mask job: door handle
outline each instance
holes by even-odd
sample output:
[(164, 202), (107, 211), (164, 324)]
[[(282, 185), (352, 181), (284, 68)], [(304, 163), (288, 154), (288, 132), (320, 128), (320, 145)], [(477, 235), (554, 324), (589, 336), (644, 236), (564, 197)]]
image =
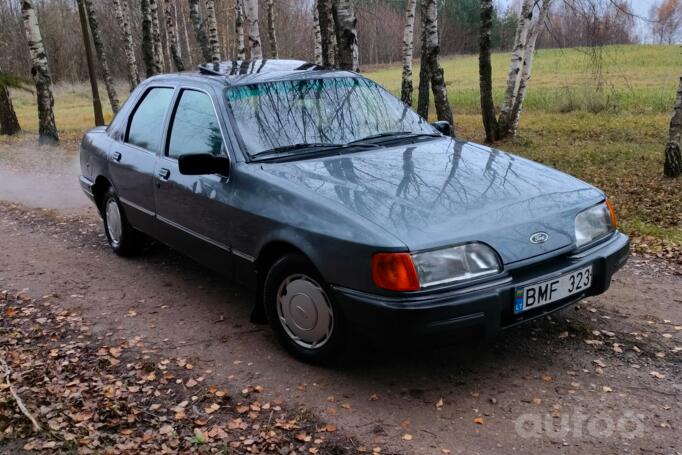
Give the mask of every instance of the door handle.
[(161, 180), (166, 181), (168, 180), (171, 174), (170, 170), (165, 168), (161, 168), (158, 172), (158, 176)]
[(121, 160), (122, 156), (123, 155), (119, 152), (114, 152), (112, 155), (113, 160), (117, 162), (119, 162)]

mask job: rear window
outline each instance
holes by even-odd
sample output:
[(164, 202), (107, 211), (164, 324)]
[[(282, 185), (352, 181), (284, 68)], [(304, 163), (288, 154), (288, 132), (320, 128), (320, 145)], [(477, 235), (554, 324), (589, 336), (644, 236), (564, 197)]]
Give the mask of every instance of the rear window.
[(138, 105), (130, 120), (126, 142), (156, 153), (160, 150), (164, 120), (173, 95), (174, 89), (170, 88), (152, 88), (147, 92), (142, 100)]

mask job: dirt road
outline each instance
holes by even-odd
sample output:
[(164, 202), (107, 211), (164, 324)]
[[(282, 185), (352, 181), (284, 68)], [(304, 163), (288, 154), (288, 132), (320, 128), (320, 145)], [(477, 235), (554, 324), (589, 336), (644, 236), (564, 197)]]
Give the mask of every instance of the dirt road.
[[(476, 339), (459, 339), (453, 345), (436, 347), (374, 347), (357, 344), (338, 367), (328, 369), (309, 366), (292, 359), (279, 348), (268, 328), (248, 322), (253, 295), (158, 244), (136, 259), (120, 259), (108, 250), (99, 221), (91, 209), (73, 208), (64, 215), (4, 203), (0, 205), (0, 287), (27, 291), (31, 295), (57, 294), (59, 305), (81, 312), (98, 336), (115, 339), (143, 336), (146, 345), (166, 355), (188, 357), (208, 380), (234, 391), (253, 384), (262, 385), (267, 396), (283, 398), (290, 406), (302, 405), (361, 441), (368, 450), (381, 446), (381, 453), (544, 453), (553, 449), (566, 453), (682, 453), (682, 396), (682, 277), (671, 272), (662, 263), (633, 260), (615, 278), (610, 292), (585, 302), (554, 319), (549, 319), (503, 333), (491, 346)], [(64, 191), (76, 194), (74, 187)]]

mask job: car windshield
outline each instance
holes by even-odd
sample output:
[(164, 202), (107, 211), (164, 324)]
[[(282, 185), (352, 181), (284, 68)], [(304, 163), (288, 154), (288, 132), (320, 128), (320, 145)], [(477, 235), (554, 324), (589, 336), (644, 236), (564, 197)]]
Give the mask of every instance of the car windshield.
[(327, 150), (331, 148), (360, 143), (365, 139), (370, 140), (389, 137), (405, 137), (415, 134), (437, 135), (436, 130), (425, 120), (377, 84), (366, 79), (353, 77), (328, 78), (261, 83), (228, 88), (226, 94), (245, 147), (250, 156), (310, 153), (311, 150)]

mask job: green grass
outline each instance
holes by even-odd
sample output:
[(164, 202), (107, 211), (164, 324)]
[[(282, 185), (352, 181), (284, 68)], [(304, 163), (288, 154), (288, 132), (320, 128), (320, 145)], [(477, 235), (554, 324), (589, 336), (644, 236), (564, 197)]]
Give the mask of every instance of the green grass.
[[(636, 113), (667, 112), (671, 110), (682, 63), (682, 49), (678, 46), (610, 46), (602, 49), (600, 71), (595, 70), (594, 52), (584, 49), (544, 49), (538, 51), (534, 63), (532, 78), (524, 105), (524, 109), (563, 113), (581, 110), (591, 112), (631, 112)], [(479, 113), (480, 107), (478, 69), (478, 57), (469, 55), (442, 58), (451, 103), (455, 106), (458, 113)], [(492, 55), (494, 94), (498, 103), (501, 101), (506, 84), (509, 61), (509, 53), (497, 53)], [(401, 84), (401, 72), (399, 67), (370, 68), (367, 75), (397, 94)], [(417, 64), (413, 73), (418, 76), (419, 68)]]
[[(615, 202), (623, 230), (638, 236), (649, 236), (666, 243), (682, 245), (682, 179), (672, 180), (662, 177), (663, 152), (677, 83), (682, 71), (682, 49), (678, 46), (608, 46), (601, 51), (600, 71), (595, 71), (593, 54), (584, 49), (540, 50), (537, 54), (521, 121), (518, 137), (495, 146), (543, 162), (592, 183), (605, 190)], [(479, 142), (483, 140), (478, 91), (478, 60), (476, 56), (455, 56), (442, 59), (450, 98), (454, 110), (458, 136)], [(70, 149), (77, 150), (73, 145), (94, 122), (88, 84), (72, 85), (57, 85), (55, 92), (57, 124)], [(38, 131), (34, 95), (16, 91), (13, 98), (22, 127), (31, 135)], [(398, 94), (401, 82), (401, 70), (399, 64), (366, 69), (366, 75)], [(500, 104), (506, 80), (509, 54), (503, 52), (492, 57), (496, 103)], [(100, 86), (107, 119), (111, 118), (104, 88)], [(127, 94), (127, 86), (122, 83), (118, 90), (122, 100)], [(22, 140), (2, 138), (2, 142)]]

